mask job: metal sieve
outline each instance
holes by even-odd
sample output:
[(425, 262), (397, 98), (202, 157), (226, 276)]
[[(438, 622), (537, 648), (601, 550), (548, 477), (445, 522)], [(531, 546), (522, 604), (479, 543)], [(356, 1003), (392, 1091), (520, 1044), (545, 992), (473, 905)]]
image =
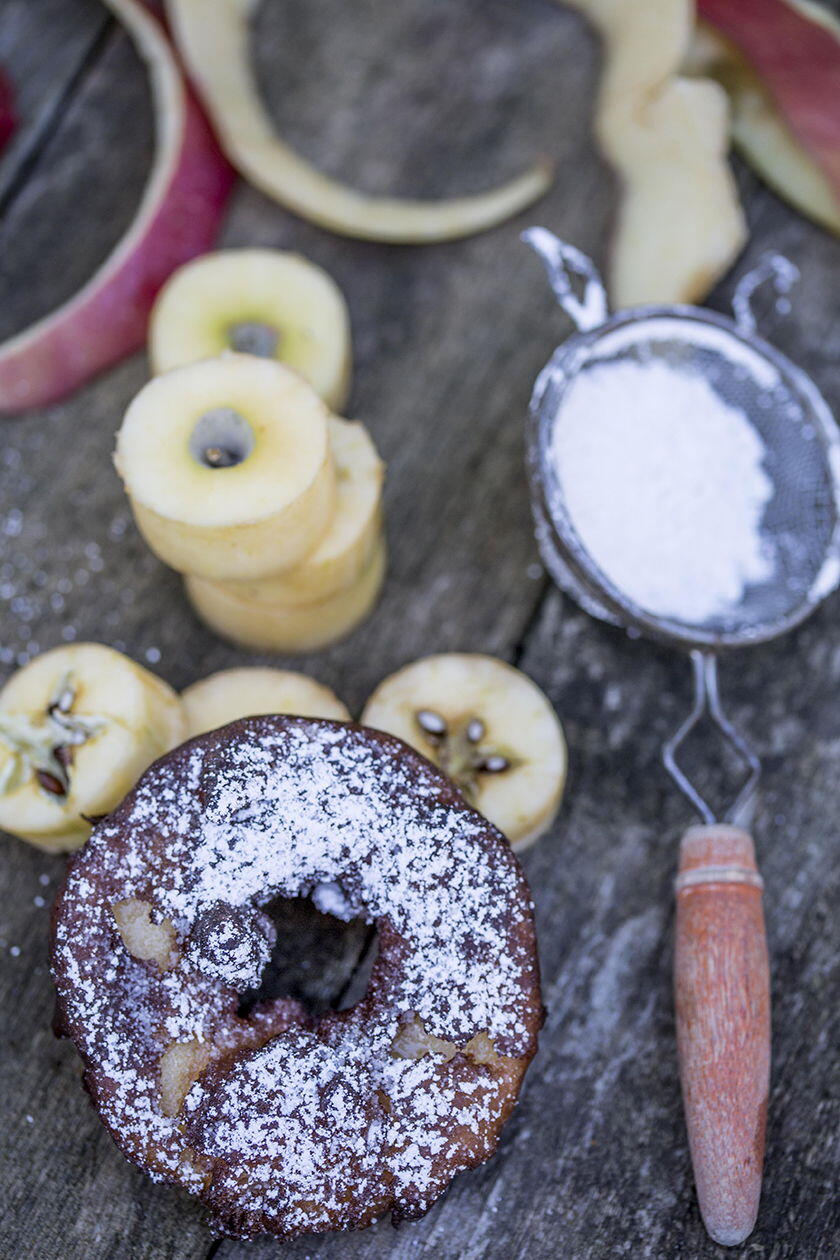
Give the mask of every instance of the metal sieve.
[[(693, 709), (664, 748), (664, 765), (704, 822), (683, 837), (677, 881), (675, 988), (678, 1051), (687, 1128), (701, 1212), (710, 1236), (726, 1246), (742, 1241), (752, 1231), (759, 1203), (769, 1076), (769, 980), (759, 877), (751, 837), (741, 828), (750, 824), (760, 772), (758, 759), (724, 713), (718, 690), (715, 652), (771, 639), (801, 622), (840, 582), (840, 432), (822, 395), (804, 373), (758, 335), (750, 299), (758, 286), (772, 280), (781, 306), (798, 273), (779, 255), (768, 255), (739, 282), (733, 301), (734, 319), (690, 306), (646, 306), (609, 314), (604, 284), (590, 258), (537, 226), (522, 236), (541, 258), (558, 301), (578, 329), (555, 352), (536, 382), (529, 411), (527, 456), (537, 540), (544, 563), (557, 584), (593, 616), (690, 652), (695, 690)], [(729, 414), (746, 420), (764, 448), (761, 463), (769, 489), (757, 526), (767, 573), (744, 586), (738, 599), (696, 620), (634, 602), (588, 551), (553, 452), (560, 425), (569, 419), (571, 392), (583, 378), (627, 364), (658, 371), (647, 379), (702, 377)], [(720, 823), (713, 808), (680, 767), (677, 755), (687, 735), (706, 717), (745, 765), (745, 782)]]

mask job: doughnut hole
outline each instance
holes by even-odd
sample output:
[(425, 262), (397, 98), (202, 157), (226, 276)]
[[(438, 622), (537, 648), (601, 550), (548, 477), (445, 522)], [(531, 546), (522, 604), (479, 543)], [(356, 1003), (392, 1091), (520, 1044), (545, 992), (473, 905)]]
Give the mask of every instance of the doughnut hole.
[(313, 889), (310, 897), (276, 898), (263, 907), (276, 932), (276, 943), (258, 981), (253, 986), (240, 988), (239, 1016), (247, 1016), (254, 1007), (280, 997), (289, 997), (299, 1001), (312, 1015), (320, 1015), (329, 1010), (346, 1010), (364, 997), (378, 948), (378, 935), (375, 927), (356, 914), (337, 884), (322, 884)]
[[(265, 909), (219, 901), (208, 903), (197, 916), (181, 950), (181, 965), (211, 980), (219, 980), (240, 994), (238, 1015), (246, 1020), (217, 1044), (196, 1040), (170, 1043), (160, 1058), (158, 1084), (160, 1109), (168, 1117), (182, 1116), (189, 1091), (211, 1066), (225, 1062), (234, 1049), (255, 1049), (275, 1035), (274, 1021), (279, 1014), (281, 1026), (286, 1026), (299, 998), (303, 1001), (295, 1020), (305, 1017), (304, 1009), (324, 1011), (354, 991), (362, 996), (370, 966), (357, 976), (359, 960), (368, 961), (371, 928), (356, 916), (337, 884), (313, 889), (313, 898), (276, 899)], [(315, 903), (334, 911), (334, 915), (317, 909)]]

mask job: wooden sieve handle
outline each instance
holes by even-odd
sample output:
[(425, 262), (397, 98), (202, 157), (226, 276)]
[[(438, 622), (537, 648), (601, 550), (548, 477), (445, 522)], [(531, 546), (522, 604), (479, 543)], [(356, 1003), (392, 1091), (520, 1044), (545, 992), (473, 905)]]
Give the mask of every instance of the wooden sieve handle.
[(709, 1234), (718, 1243), (731, 1246), (743, 1241), (753, 1229), (760, 1199), (769, 1080), (770, 1050), (769, 970), (761, 896), (762, 885), (750, 836), (736, 827), (713, 825), (691, 828), (682, 840), (676, 890), (675, 1002), (680, 1073), (690, 1149), (701, 1214)]

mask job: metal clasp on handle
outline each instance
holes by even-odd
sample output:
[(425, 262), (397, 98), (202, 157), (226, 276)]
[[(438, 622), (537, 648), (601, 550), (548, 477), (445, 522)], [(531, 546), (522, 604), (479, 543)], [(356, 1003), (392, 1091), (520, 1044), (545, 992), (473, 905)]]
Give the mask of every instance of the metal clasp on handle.
[(800, 277), (799, 269), (789, 259), (773, 251), (764, 254), (753, 268), (742, 277), (735, 288), (732, 303), (736, 324), (741, 332), (750, 335), (757, 331), (757, 321), (752, 306), (752, 298), (756, 290), (769, 280), (772, 284), (777, 295), (778, 309), (782, 310), (782, 303)]
[[(551, 286), (560, 305), (573, 321), (579, 331), (588, 331), (604, 323), (608, 315), (608, 305), (606, 291), (599, 273), (592, 260), (577, 248), (561, 240), (543, 227), (535, 226), (523, 232), (520, 239), (534, 250), (542, 260)], [(573, 287), (573, 279), (583, 283), (582, 296), (578, 296)]]

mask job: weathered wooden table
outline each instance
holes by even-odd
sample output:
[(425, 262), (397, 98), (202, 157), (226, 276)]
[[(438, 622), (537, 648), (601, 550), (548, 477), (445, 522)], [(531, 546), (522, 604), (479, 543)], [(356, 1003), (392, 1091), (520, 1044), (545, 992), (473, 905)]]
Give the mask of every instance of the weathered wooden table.
[[(670, 987), (674, 845), (688, 812), (659, 765), (660, 746), (690, 703), (686, 661), (590, 621), (547, 584), (532, 541), (522, 457), (522, 422), (533, 377), (566, 328), (517, 232), (527, 219), (467, 242), (431, 248), (389, 248), (340, 240), (305, 225), (243, 185), (234, 196), (224, 242), (296, 247), (327, 267), (345, 289), (353, 315), (356, 373), (351, 412), (368, 422), (388, 463), (387, 513), (392, 569), (381, 605), (366, 626), (342, 645), (301, 663), (357, 709), (384, 674), (421, 654), (455, 648), (494, 652), (522, 666), (548, 691), (565, 723), (572, 756), (567, 798), (558, 826), (524, 860), (536, 897), (548, 1022), (520, 1104), (494, 1160), (462, 1178), (425, 1220), (395, 1233), (387, 1222), (366, 1233), (305, 1240), (285, 1248), (287, 1257), (492, 1258), (709, 1257), (726, 1254), (708, 1242), (698, 1218), (679, 1103)], [(477, 189), (543, 150), (558, 159), (557, 184), (533, 216), (603, 260), (615, 189), (589, 138), (598, 49), (578, 17), (545, 0), (405, 0), (394, 6), (371, 0), (278, 0), (262, 7), (255, 46), (265, 95), (290, 139), (325, 168), (373, 189), (436, 195)], [(725, 696), (765, 760), (758, 831), (773, 972), (774, 1061), (765, 1191), (759, 1224), (743, 1255), (820, 1260), (839, 1255), (840, 1001), (837, 814), (840, 807), (840, 601), (836, 596), (800, 632), (723, 665)], [(4, 424), (0, 444), (2, 671), (59, 642), (93, 639), (116, 645), (181, 687), (220, 667), (262, 660), (224, 645), (194, 619), (175, 576), (149, 555), (134, 528), (109, 456), (123, 409), (148, 373), (139, 355), (60, 406)], [(83, 1095), (73, 1048), (52, 1038), (46, 923), (63, 862), (9, 839), (0, 847), (4, 1118), (0, 1130), (3, 1260), (239, 1260), (279, 1255), (277, 1243), (214, 1242), (192, 1201), (151, 1184), (119, 1156)], [(152, 127), (144, 76), (128, 42), (95, 0), (1, 0), (0, 59), (15, 76), (24, 125), (0, 164), (0, 336), (9, 334), (76, 290), (129, 221), (150, 159)], [(793, 319), (768, 314), (764, 328), (840, 406), (840, 243), (799, 218), (739, 168), (753, 235), (738, 273), (769, 245), (788, 254), (803, 271)], [(358, 946), (358, 937), (321, 937), (322, 947), (286, 983), (322, 1003), (337, 998)], [(700, 740), (697, 760), (714, 761), (716, 748)], [(726, 308), (731, 278), (711, 299)]]

